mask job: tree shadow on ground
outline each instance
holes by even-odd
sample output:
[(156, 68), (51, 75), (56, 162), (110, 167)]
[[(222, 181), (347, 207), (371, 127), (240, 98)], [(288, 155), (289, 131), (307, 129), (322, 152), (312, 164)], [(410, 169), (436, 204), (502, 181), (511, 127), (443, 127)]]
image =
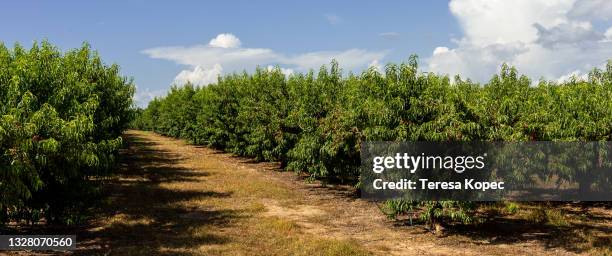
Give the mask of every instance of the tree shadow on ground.
[(259, 161), (253, 158), (233, 155), (219, 151), (215, 151), (215, 153), (230, 155), (230, 158), (237, 163), (245, 165), (255, 166), (257, 171), (270, 172), (274, 172), (274, 175), (283, 175), (293, 181), (299, 183), (304, 184), (306, 189), (310, 192), (319, 196), (324, 197), (351, 201), (360, 199), (361, 197), (360, 190), (355, 187), (356, 181), (343, 181), (336, 177), (332, 177), (324, 179), (310, 179), (310, 175), (303, 172), (288, 171), (282, 168), (280, 162)]
[(79, 247), (75, 255), (193, 255), (185, 248), (196, 248), (206, 245), (229, 243), (229, 238), (207, 232), (207, 230), (219, 228), (231, 224), (231, 219), (240, 218), (245, 215), (239, 211), (199, 208), (188, 209), (180, 205), (181, 202), (210, 198), (221, 198), (230, 197), (231, 193), (222, 193), (211, 191), (200, 191), (185, 189), (169, 189), (161, 183), (198, 181), (209, 174), (203, 171), (196, 171), (177, 167), (181, 156), (156, 148), (156, 142), (148, 141), (136, 134), (125, 134), (128, 147), (120, 153), (120, 167), (116, 174), (102, 187), (106, 200), (94, 209), (97, 213), (90, 226), (81, 230), (77, 235)]
[[(611, 223), (612, 219), (608, 216), (599, 215), (591, 213), (586, 214), (582, 213), (582, 219), (587, 220), (583, 222), (573, 222), (562, 225), (553, 225), (549, 223), (536, 223), (524, 219), (503, 217), (499, 217), (491, 219), (479, 224), (455, 224), (448, 227), (445, 231), (446, 235), (459, 235), (468, 237), (473, 240), (475, 244), (504, 245), (509, 245), (522, 242), (536, 241), (544, 245), (547, 249), (560, 248), (576, 253), (585, 253), (589, 248), (594, 249), (601, 249), (603, 250), (612, 248), (612, 237), (608, 236), (612, 233), (612, 229), (605, 223)], [(587, 207), (578, 203), (562, 203), (557, 203), (546, 207), (553, 207), (564, 215), (570, 218), (576, 219), (578, 214), (585, 210), (577, 211), (574, 209)], [(601, 207), (602, 206), (594, 204), (593, 206)]]

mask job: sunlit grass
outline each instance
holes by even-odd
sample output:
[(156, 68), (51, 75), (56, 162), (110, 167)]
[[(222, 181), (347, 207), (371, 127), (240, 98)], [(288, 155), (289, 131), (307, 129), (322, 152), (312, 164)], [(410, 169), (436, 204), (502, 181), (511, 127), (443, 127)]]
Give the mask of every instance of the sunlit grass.
[[(114, 240), (113, 254), (126, 255), (366, 255), (366, 251), (355, 242), (336, 238), (322, 238), (304, 231), (297, 223), (283, 218), (266, 216), (267, 208), (264, 202), (275, 201), (280, 205), (289, 204), (288, 202), (301, 200), (301, 196), (287, 187), (262, 179), (253, 171), (219, 161), (204, 161), (193, 152), (185, 151), (186, 146), (182, 142), (172, 140), (153, 145), (137, 146), (134, 150), (140, 155), (135, 165), (142, 168), (138, 170), (131, 170), (129, 175), (123, 175), (121, 179), (115, 180), (119, 185), (114, 187), (125, 191), (122, 197), (118, 196), (108, 200), (109, 208), (117, 208), (118, 213), (104, 219), (100, 223), (103, 227), (95, 231)], [(156, 149), (183, 154), (182, 159), (173, 155), (156, 153)], [(132, 132), (133, 136), (139, 137), (151, 135), (143, 132)], [(143, 244), (135, 245), (129, 241), (143, 240)]]

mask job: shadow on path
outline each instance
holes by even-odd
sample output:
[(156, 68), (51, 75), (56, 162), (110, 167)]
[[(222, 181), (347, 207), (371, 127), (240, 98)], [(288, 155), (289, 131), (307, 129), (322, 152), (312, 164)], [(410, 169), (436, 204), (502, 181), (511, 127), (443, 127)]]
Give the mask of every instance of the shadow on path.
[(230, 219), (239, 217), (239, 213), (233, 210), (189, 209), (179, 206), (181, 202), (215, 197), (220, 198), (232, 196), (230, 194), (210, 191), (199, 191), (184, 189), (166, 189), (162, 183), (191, 182), (209, 175), (203, 171), (195, 171), (178, 167), (177, 163), (181, 160), (180, 156), (157, 148), (157, 143), (133, 133), (128, 133), (123, 137), (129, 146), (120, 153), (120, 167), (115, 176), (104, 187), (104, 192), (107, 199), (98, 209), (96, 219), (102, 223), (92, 223), (93, 227), (78, 234), (79, 248), (76, 255), (141, 255), (145, 254), (156, 255), (192, 255), (184, 248), (197, 248), (203, 245), (228, 243), (228, 238), (206, 233), (207, 228), (218, 228), (229, 224)]

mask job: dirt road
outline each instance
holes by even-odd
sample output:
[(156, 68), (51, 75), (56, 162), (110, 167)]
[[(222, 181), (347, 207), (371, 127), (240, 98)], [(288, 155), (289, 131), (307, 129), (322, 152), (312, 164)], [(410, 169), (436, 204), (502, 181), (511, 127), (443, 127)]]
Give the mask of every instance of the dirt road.
[(269, 163), (256, 163), (208, 148), (190, 145), (181, 140), (172, 139), (147, 132), (130, 131), (124, 136), (130, 146), (122, 154), (122, 164), (118, 174), (104, 189), (110, 196), (96, 218), (79, 235), (79, 255), (334, 255), (561, 255), (579, 252), (562, 241), (556, 243), (554, 239), (541, 239), (536, 236), (502, 237), (479, 236), (460, 232), (442, 237), (437, 237), (420, 227), (399, 226), (382, 215), (375, 204), (358, 199), (346, 189), (325, 187), (315, 184), (307, 184), (293, 173), (275, 172), (276, 165)]

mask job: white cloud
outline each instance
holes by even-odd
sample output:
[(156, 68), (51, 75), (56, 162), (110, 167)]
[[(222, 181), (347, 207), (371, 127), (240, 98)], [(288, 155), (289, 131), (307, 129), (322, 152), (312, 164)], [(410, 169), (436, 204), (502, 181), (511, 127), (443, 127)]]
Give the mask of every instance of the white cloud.
[[(310, 69), (317, 69), (323, 65), (329, 64), (332, 59), (338, 60), (342, 68), (350, 70), (367, 67), (372, 64), (379, 65), (378, 60), (384, 58), (389, 51), (372, 51), (361, 49), (352, 49), (337, 51), (321, 51), (292, 54), (283, 54), (267, 48), (242, 48), (239, 38), (231, 34), (220, 34), (214, 38), (207, 44), (187, 46), (157, 47), (143, 50), (142, 53), (152, 58), (172, 61), (178, 64), (187, 66), (189, 68), (179, 72), (172, 83), (182, 85), (189, 82), (195, 85), (204, 86), (216, 82), (218, 77), (225, 72), (232, 72), (244, 70), (252, 70), (258, 66), (263, 66), (270, 70), (278, 66), (283, 74), (289, 76), (297, 71), (304, 72)], [(152, 91), (146, 90), (142, 91), (138, 90), (135, 97), (139, 106), (143, 106), (156, 96), (165, 95), (166, 90)]]
[(495, 43), (503, 43), (519, 41), (522, 42), (529, 42), (537, 39), (537, 31), (532, 24), (539, 23), (546, 27), (556, 25), (564, 21), (563, 17), (559, 15), (569, 8), (573, 4), (569, 1), (539, 1), (521, 0), (515, 1), (493, 0), (489, 1), (485, 0), (453, 0), (448, 4), (452, 14), (458, 19), (466, 37), (472, 44), (480, 46)]
[(579, 70), (575, 70), (567, 74), (563, 75), (557, 79), (557, 82), (562, 83), (560, 82), (565, 82), (570, 80), (575, 79), (579, 81), (584, 81), (588, 80), (588, 73), (584, 73)]
[(443, 54), (449, 52), (449, 48), (445, 47), (436, 47), (433, 52), (433, 55), (438, 55)]
[(380, 59), (387, 55), (388, 51), (370, 51), (362, 49), (351, 49), (343, 51), (325, 51), (313, 52), (290, 56), (280, 58), (278, 61), (283, 64), (296, 66), (300, 70), (316, 69), (323, 65), (328, 64), (333, 59), (337, 60), (342, 67), (350, 70), (362, 67), (374, 60)]
[(210, 40), (209, 45), (213, 47), (226, 48), (235, 48), (240, 47), (241, 43), (241, 42), (235, 35), (228, 33), (223, 33), (225, 34), (220, 34), (216, 37)]
[(394, 40), (399, 38), (400, 34), (397, 32), (382, 32), (384, 33), (380, 33), (379, 36), (385, 39), (390, 40)]
[[(212, 42), (216, 39), (228, 37), (222, 37), (218, 36), (212, 40), (210, 45), (206, 45), (159, 47), (142, 50), (142, 52), (152, 58), (172, 61), (182, 65), (191, 66), (190, 70), (183, 71), (180, 78), (187, 77), (197, 72), (203, 75), (205, 70), (209, 70), (218, 65), (225, 71), (229, 72), (253, 69), (259, 65), (282, 65), (289, 69), (301, 71), (306, 71), (310, 69), (317, 69), (322, 65), (328, 64), (333, 59), (337, 60), (343, 68), (351, 70), (365, 67), (374, 60), (381, 59), (387, 55), (389, 51), (372, 51), (361, 49), (351, 49), (339, 51), (323, 51), (309, 52), (297, 54), (283, 54), (267, 48), (246, 48), (240, 47), (228, 48), (213, 47)], [(228, 41), (240, 41), (236, 38)], [(227, 45), (235, 46), (239, 44), (224, 44)]]
[[(278, 67), (282, 73), (286, 76), (290, 76), (290, 75), (294, 74), (294, 70), (289, 68), (286, 68)], [(277, 67), (270, 65), (268, 65), (267, 68), (268, 71), (272, 71)]]
[[(587, 0), (560, 0), (544, 1), (522, 0), (515, 1), (495, 0), (451, 0), (449, 7), (452, 14), (459, 20), (464, 36), (456, 41), (456, 47), (441, 46), (435, 49), (428, 61), (428, 70), (453, 75), (457, 74), (483, 82), (487, 81), (503, 62), (516, 66), (521, 73), (525, 73), (533, 79), (538, 79), (542, 76), (547, 79), (559, 78), (573, 72), (584, 73), (612, 56), (612, 42), (603, 39), (608, 35), (594, 29), (591, 22), (601, 14), (594, 12), (595, 8), (580, 7), (581, 11), (575, 11)], [(612, 13), (608, 12), (605, 16), (610, 17)]]
[(174, 82), (175, 84), (180, 85), (186, 84), (188, 81), (194, 85), (198, 86), (202, 86), (217, 82), (218, 76), (222, 74), (223, 69), (221, 65), (215, 64), (212, 68), (206, 69), (201, 66), (195, 66), (193, 70), (183, 70), (175, 77)]
[(259, 64), (265, 64), (274, 61), (280, 57), (271, 49), (257, 48), (224, 48), (212, 47), (208, 45), (193, 45), (195, 46), (160, 47), (147, 49), (142, 52), (152, 58), (168, 60), (184, 65), (188, 65), (194, 67), (198, 65), (207, 68), (213, 67), (215, 64), (219, 64), (228, 69), (233, 70), (242, 69), (248, 67), (253, 67)]
[(376, 59), (372, 61), (368, 66), (369, 68), (374, 67), (379, 73), (383, 73), (384, 71), (383, 65), (380, 63), (378, 59)]
[(567, 44), (571, 44), (583, 46), (588, 46), (588, 44), (601, 40), (604, 36), (596, 31), (593, 30), (591, 23), (587, 22), (574, 22), (570, 23), (563, 23), (548, 29), (537, 23), (534, 25), (538, 31), (538, 38), (536, 42), (547, 47), (553, 47), (557, 45)]
[(504, 62), (510, 62), (513, 56), (526, 50), (523, 44), (518, 43), (510, 44), (493, 44), (485, 46), (476, 46), (464, 41), (459, 43), (457, 48), (451, 49), (444, 47), (437, 47), (433, 52), (433, 54), (429, 61), (429, 70), (453, 75), (460, 74), (464, 77), (479, 81), (485, 81), (489, 79), (491, 75), (497, 72), (500, 64)]
[(604, 34), (606, 42), (607, 41), (612, 41), (612, 27), (611, 27), (609, 28), (608, 28)]
[(166, 90), (153, 90), (153, 91), (148, 88), (143, 89), (137, 88), (136, 87), (136, 92), (134, 96), (134, 99), (137, 106), (142, 107), (146, 107), (147, 104), (156, 97), (162, 96), (166, 94)]

